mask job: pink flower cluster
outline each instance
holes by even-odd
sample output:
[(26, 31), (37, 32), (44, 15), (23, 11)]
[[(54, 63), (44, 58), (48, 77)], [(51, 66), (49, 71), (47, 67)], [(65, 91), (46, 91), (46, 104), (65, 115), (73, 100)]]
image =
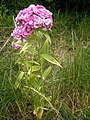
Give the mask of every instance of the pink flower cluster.
[(35, 28), (44, 27), (45, 27), (46, 30), (49, 30), (52, 26), (53, 21), (52, 18), (52, 13), (43, 6), (41, 5), (35, 5), (37, 6), (33, 5), (28, 6), (30, 7), (23, 9), (25, 10), (21, 10), (18, 14), (15, 20), (15, 28), (11, 34), (11, 37), (12, 35), (15, 39), (20, 40), (21, 40), (22, 36), (24, 38), (26, 38), (31, 34), (33, 33)]

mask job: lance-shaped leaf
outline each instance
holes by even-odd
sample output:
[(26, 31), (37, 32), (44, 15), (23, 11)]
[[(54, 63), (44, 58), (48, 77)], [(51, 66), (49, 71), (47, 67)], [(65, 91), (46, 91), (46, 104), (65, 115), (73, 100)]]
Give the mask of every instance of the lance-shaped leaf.
[(50, 34), (46, 33), (47, 32), (43, 30), (41, 31), (46, 38), (49, 42), (51, 45), (51, 40), (49, 35)]
[(37, 61), (29, 61), (30, 64), (33, 64), (40, 65)]
[(44, 53), (48, 53), (49, 49), (49, 47), (48, 40), (46, 39), (43, 46), (42, 47), (41, 52)]
[(45, 80), (48, 76), (50, 73), (52, 68), (50, 67), (48, 67), (44, 72), (42, 76), (43, 79)]
[(17, 81), (15, 83), (15, 88), (18, 88), (20, 85), (21, 79), (23, 78), (24, 74), (24, 72), (22, 70), (18, 76)]
[(32, 42), (30, 43), (25, 43), (25, 44), (21, 50), (20, 53), (28, 49), (33, 43)]
[(40, 70), (40, 66), (36, 65), (35, 65), (33, 66), (32, 67), (32, 72), (34, 72)]
[(28, 49), (27, 47), (27, 52), (31, 54), (37, 54), (38, 53), (33, 47), (29, 47)]
[(54, 59), (51, 55), (45, 54), (41, 54), (41, 58), (42, 57), (49, 62), (58, 66), (62, 67), (57, 60)]

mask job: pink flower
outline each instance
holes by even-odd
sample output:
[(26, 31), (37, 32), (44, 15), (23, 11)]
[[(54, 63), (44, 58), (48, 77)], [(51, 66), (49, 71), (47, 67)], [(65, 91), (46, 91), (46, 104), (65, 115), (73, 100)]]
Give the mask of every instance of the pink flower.
[(25, 25), (25, 27), (23, 27), (22, 32), (22, 36), (26, 38), (27, 37), (31, 34), (33, 33), (34, 29), (35, 28), (31, 27), (27, 22)]
[(17, 22), (16, 20), (15, 27), (24, 26), (25, 22), (24, 20), (20, 19), (19, 18)]
[(47, 18), (53, 15), (52, 14), (49, 10), (48, 11), (47, 9), (44, 13), (44, 17)]
[(17, 16), (16, 19), (16, 21), (21, 20), (22, 20), (26, 21), (29, 16), (33, 14), (33, 11), (29, 11), (29, 9), (25, 8), (25, 9), (20, 11)]
[(34, 12), (34, 13), (41, 17), (42, 18), (44, 18), (44, 11), (47, 9), (45, 7), (41, 5), (37, 5), (36, 7), (35, 5)]
[(26, 43), (28, 41), (25, 39), (23, 39), (23, 43)]
[(27, 42), (24, 38), (22, 42), (22, 40), (18, 40), (18, 41), (14, 43), (15, 42), (12, 42), (12, 46), (16, 49), (21, 49), (21, 46), (18, 44), (22, 43), (26, 43)]
[(52, 13), (43, 6), (41, 5), (37, 5), (36, 7), (35, 5), (34, 12), (34, 13), (38, 15), (39, 16), (44, 19), (48, 17), (52, 16)]
[(12, 42), (12, 46), (16, 49), (20, 49), (21, 48), (18, 44), (18, 43), (22, 43), (21, 39), (20, 41), (19, 39), (16, 43)]
[(22, 31), (22, 26), (15, 28), (11, 34), (11, 36), (15, 37), (13, 38), (19, 40), (21, 39)]
[(53, 20), (52, 22), (52, 17), (49, 18), (45, 19), (44, 20), (43, 26), (47, 29), (45, 30), (49, 30), (52, 26)]
[(34, 16), (32, 14), (27, 20), (26, 24), (27, 24), (33, 28), (34, 28)]
[(32, 4), (27, 8), (29, 11), (29, 13), (33, 12), (35, 7), (35, 6), (36, 5)]
[(43, 19), (40, 17), (36, 15), (34, 15), (34, 28), (42, 27), (43, 23)]

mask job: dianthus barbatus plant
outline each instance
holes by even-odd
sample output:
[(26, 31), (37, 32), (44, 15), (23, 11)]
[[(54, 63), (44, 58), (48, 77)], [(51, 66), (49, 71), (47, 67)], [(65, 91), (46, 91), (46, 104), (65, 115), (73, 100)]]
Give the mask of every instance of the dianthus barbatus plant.
[(49, 53), (49, 46), (51, 43), (50, 37), (48, 33), (48, 30), (50, 30), (53, 24), (52, 13), (43, 6), (41, 5), (30, 5), (29, 7), (24, 9), (19, 12), (15, 20), (15, 28), (11, 34), (14, 38), (14, 40), (12, 43), (13, 47), (20, 50), (19, 55), (19, 59), (15, 62), (18, 63), (19, 67), (18, 75), (17, 79), (15, 83), (15, 89), (20, 89), (21, 91), (26, 93), (27, 92), (28, 97), (25, 97), (29, 99), (29, 95), (32, 94), (34, 103), (34, 111), (33, 113), (38, 117), (36, 118), (41, 119), (43, 114), (44, 109), (45, 110), (52, 109), (56, 111), (58, 114), (58, 112), (53, 106), (51, 103), (50, 99), (51, 97), (45, 92), (46, 90), (46, 82), (51, 71), (51, 66), (48, 66), (44, 63), (47, 61), (60, 67), (62, 67)]

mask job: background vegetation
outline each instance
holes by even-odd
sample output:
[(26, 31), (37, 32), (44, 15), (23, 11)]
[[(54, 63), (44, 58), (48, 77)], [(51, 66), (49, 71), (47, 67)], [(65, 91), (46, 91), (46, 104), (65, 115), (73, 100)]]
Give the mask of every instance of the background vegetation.
[[(5, 42), (9, 37), (14, 27), (13, 17), (15, 17), (19, 10), (29, 6), (32, 3), (38, 4), (42, 4), (44, 5), (53, 12), (54, 23), (53, 25), (52, 32), (50, 32), (52, 43), (50, 50), (52, 55), (55, 56), (58, 61), (62, 64), (63, 68), (63, 69), (59, 68), (55, 66), (52, 66), (53, 68), (52, 74), (50, 75), (46, 84), (47, 90), (48, 95), (51, 96), (51, 102), (55, 108), (59, 110), (59, 115), (55, 114), (54, 111), (49, 111), (44, 113), (43, 120), (90, 120), (90, 16), (89, 12), (90, 8), (88, 7), (90, 3), (90, 1), (88, 0), (66, 0), (62, 1), (56, 0), (48, 0), (44, 1), (36, 0), (29, 1), (31, 0), (11, 0), (13, 1), (7, 0), (1, 0), (0, 5), (0, 49), (5, 43)], [(12, 39), (10, 39), (10, 40), (0, 53), (0, 120), (22, 120), (22, 116), (24, 115), (26, 120), (35, 120), (35, 117), (33, 115), (33, 100), (30, 98), (26, 103), (25, 95), (23, 95), (21, 91), (19, 89), (15, 91), (14, 84), (17, 77), (17, 72), (19, 69), (18, 65), (16, 64), (15, 63), (18, 56), (16, 54), (17, 51), (13, 49), (11, 45), (12, 41)], [(73, 7), (74, 4), (74, 9)]]
[(11, 0), (13, 1), (9, 0), (1, 0), (0, 5), (1, 7), (0, 8), (2, 12), (3, 15), (3, 13), (6, 9), (6, 13), (9, 14), (17, 14), (17, 10), (18, 11), (30, 5), (31, 4), (41, 4), (45, 6), (45, 7), (49, 7), (51, 9), (55, 10), (66, 11), (68, 8), (69, 12), (70, 10), (75, 11), (80, 11), (82, 12), (86, 10), (89, 12), (90, 12), (90, 6), (89, 8), (90, 4), (90, 0)]

